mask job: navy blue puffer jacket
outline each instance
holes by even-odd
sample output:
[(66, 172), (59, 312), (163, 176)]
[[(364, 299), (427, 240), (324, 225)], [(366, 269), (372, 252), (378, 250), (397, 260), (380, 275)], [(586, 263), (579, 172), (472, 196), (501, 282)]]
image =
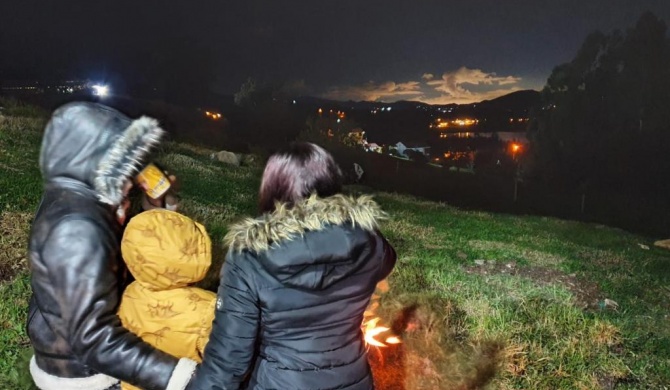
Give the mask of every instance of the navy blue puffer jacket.
[(353, 198), (336, 195), (326, 198), (310, 197), (290, 208), (281, 205), (273, 212), (256, 219), (249, 219), (232, 227), (226, 238), (229, 250), (221, 275), (214, 325), (202, 363), (188, 389), (333, 389), (368, 390), (374, 388), (361, 329), (363, 315), (378, 282), (390, 274), (397, 255), (377, 229), (378, 221), (385, 216), (376, 203), (368, 197)]

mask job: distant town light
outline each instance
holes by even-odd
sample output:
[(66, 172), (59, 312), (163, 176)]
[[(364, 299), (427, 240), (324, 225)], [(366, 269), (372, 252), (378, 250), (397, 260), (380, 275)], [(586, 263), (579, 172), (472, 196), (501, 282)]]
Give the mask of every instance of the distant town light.
[(459, 118), (448, 121), (444, 121), (440, 118), (436, 118), (436, 123), (430, 125), (431, 128), (435, 127), (439, 129), (443, 129), (449, 127), (467, 127), (478, 124), (480, 120), (476, 119), (464, 118)]
[(207, 111), (205, 111), (205, 115), (210, 118), (214, 120), (216, 120), (222, 118), (222, 115), (219, 113)]

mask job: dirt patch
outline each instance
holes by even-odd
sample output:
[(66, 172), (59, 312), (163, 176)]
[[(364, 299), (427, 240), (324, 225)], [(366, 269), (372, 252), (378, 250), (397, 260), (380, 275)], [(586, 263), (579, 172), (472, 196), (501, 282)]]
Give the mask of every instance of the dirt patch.
[[(620, 387), (619, 385), (627, 384), (630, 385), (635, 385), (635, 388), (642, 388), (644, 385), (634, 378), (624, 378), (616, 376), (603, 373), (599, 373), (595, 375), (595, 379), (601, 390), (614, 390)], [(650, 387), (644, 387), (645, 388), (652, 388)]]
[(11, 212), (3, 212), (0, 215), (0, 282), (9, 280), (15, 275), (22, 270), (27, 269), (28, 265), (27, 256), (27, 248), (30, 223), (33, 215), (29, 213)]
[(539, 266), (528, 266), (520, 267), (514, 261), (501, 263), (494, 260), (475, 260), (475, 265), (468, 266), (464, 267), (465, 272), (472, 274), (487, 275), (495, 275), (504, 274), (529, 279), (541, 286), (556, 285), (560, 285), (566, 288), (574, 295), (575, 303), (579, 307), (583, 309), (597, 309), (604, 297), (596, 283), (577, 276), (576, 274), (565, 274), (564, 272), (551, 268)]

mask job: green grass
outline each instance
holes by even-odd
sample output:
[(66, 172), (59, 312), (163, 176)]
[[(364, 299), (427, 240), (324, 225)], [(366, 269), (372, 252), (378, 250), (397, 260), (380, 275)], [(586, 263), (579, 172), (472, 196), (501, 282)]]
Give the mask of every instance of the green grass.
[(32, 105), (26, 104), (17, 99), (6, 97), (0, 97), (0, 107), (2, 107), (2, 111), (0, 113), (1, 114), (8, 116), (26, 118), (44, 118), (47, 114), (47, 112), (40, 108)]
[[(651, 239), (604, 226), (533, 216), (515, 216), (460, 210), (450, 206), (390, 193), (375, 193), (376, 198), (392, 217), (381, 229), (398, 251), (399, 260), (390, 280), (390, 291), (382, 295), (377, 314), (401, 333), (403, 343), (384, 352), (370, 351), (380, 389), (612, 389), (666, 389), (670, 381), (670, 252), (653, 247)], [(37, 157), (43, 118), (0, 118), (0, 202), (1, 208), (0, 267), (10, 277), (0, 281), (0, 388), (29, 388), (26, 365), (31, 350), (23, 328), (30, 289), (25, 258), (26, 233), (41, 191)], [(254, 215), (260, 168), (227, 166), (209, 159), (210, 150), (183, 144), (168, 143), (158, 151), (157, 160), (178, 174), (182, 183), (182, 212), (205, 223), (215, 243), (220, 242), (228, 224), (239, 217)], [(216, 264), (201, 286), (213, 287), (224, 250), (219, 243), (215, 256)], [(618, 302), (618, 309), (598, 305), (606, 298)], [(351, 192), (375, 192), (368, 188), (356, 187)]]

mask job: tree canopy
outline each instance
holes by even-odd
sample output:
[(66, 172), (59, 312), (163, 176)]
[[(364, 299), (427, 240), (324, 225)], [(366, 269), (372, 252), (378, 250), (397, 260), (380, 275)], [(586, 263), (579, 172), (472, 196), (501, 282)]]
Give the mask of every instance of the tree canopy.
[(651, 13), (645, 13), (627, 32), (615, 31), (609, 34), (594, 32), (587, 37), (573, 60), (554, 69), (542, 93), (543, 104), (529, 130), (529, 135), (533, 146), (535, 172), (548, 178), (560, 180), (577, 185), (588, 183), (604, 186), (613, 186), (625, 183), (646, 188), (670, 188), (666, 183), (670, 170), (670, 161), (667, 157), (670, 151), (670, 41), (667, 36), (667, 25)]

